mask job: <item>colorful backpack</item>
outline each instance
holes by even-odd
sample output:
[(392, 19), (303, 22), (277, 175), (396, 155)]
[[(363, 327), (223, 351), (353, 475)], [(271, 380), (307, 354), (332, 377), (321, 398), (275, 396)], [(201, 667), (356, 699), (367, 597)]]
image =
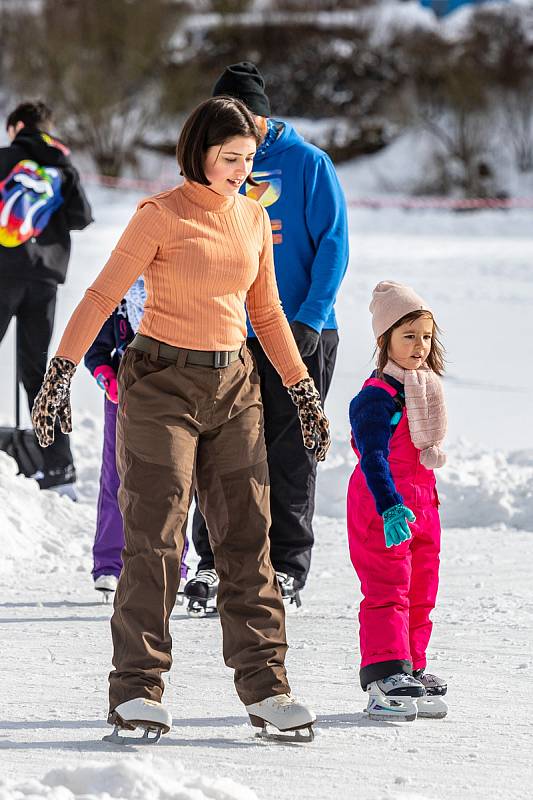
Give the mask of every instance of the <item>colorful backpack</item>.
[(33, 237), (39, 236), (49, 222), (51, 216), (63, 203), (61, 192), (62, 177), (60, 171), (52, 167), (42, 167), (32, 160), (21, 160), (0, 184), (0, 246), (12, 248), (19, 246)]

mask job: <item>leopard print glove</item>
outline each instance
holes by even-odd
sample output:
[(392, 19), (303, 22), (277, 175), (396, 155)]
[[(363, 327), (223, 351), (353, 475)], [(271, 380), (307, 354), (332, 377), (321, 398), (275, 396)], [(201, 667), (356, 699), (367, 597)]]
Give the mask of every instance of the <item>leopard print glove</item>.
[(319, 394), (312, 379), (307, 377), (287, 389), (293, 402), (297, 407), (301, 425), (304, 445), (308, 450), (316, 447), (315, 454), (316, 461), (324, 461), (331, 442), (329, 427), (329, 422), (323, 410)]
[(34, 429), (39, 443), (42, 447), (46, 447), (53, 443), (55, 421), (59, 420), (62, 432), (68, 435), (72, 430), (70, 399), (70, 384), (76, 368), (75, 364), (69, 360), (59, 357), (55, 357), (51, 360), (40, 389), (34, 403), (31, 416)]

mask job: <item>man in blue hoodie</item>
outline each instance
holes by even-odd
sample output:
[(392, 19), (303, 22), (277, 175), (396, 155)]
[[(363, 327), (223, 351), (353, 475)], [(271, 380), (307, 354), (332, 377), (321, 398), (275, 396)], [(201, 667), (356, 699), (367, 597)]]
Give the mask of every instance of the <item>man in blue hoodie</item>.
[[(214, 86), (213, 95), (226, 95), (240, 99), (254, 115), (264, 138), (256, 154), (252, 176), (258, 185), (246, 184), (244, 190), (266, 208), (272, 224), (275, 268), (280, 297), (302, 357), (324, 401), (332, 379), (338, 343), (337, 324), (334, 308), (336, 296), (348, 264), (348, 238), (346, 204), (333, 164), (326, 153), (305, 141), (289, 123), (270, 118), (270, 102), (264, 90), (264, 81), (256, 66), (248, 61), (228, 66)], [(261, 384), (270, 479), (272, 525), (270, 529), (271, 557), (284, 596), (300, 605), (299, 591), (306, 583), (314, 539), (312, 525), (315, 500), (316, 463), (313, 452), (304, 448), (296, 409), (249, 325), (247, 345), (254, 356)], [(198, 572), (184, 592), (194, 601), (215, 596), (217, 583), (213, 559), (203, 518), (196, 508), (193, 524), (193, 540), (200, 559)]]

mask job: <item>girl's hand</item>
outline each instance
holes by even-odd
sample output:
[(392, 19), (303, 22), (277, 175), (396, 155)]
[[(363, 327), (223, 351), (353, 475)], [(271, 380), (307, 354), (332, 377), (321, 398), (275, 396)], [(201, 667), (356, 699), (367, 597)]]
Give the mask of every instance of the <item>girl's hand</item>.
[(103, 365), (96, 367), (93, 373), (99, 386), (104, 390), (109, 401), (115, 404), (118, 404), (118, 385), (115, 371), (108, 365)]
[(42, 447), (46, 447), (53, 443), (55, 422), (59, 420), (62, 432), (66, 434), (70, 433), (72, 429), (70, 399), (70, 384), (77, 365), (66, 359), (54, 356), (51, 360), (42, 385), (35, 400), (31, 415), (32, 423), (39, 443)]
[(397, 545), (411, 538), (412, 534), (409, 527), (408, 522), (416, 522), (416, 517), (410, 509), (402, 504), (398, 504), (383, 512), (382, 516), (384, 525), (385, 543), (387, 548)]
[(324, 461), (331, 442), (329, 427), (329, 422), (323, 410), (319, 394), (311, 378), (304, 378), (296, 384), (288, 388), (289, 394), (298, 411), (302, 431), (304, 446), (309, 449), (316, 448), (315, 453), (316, 461)]

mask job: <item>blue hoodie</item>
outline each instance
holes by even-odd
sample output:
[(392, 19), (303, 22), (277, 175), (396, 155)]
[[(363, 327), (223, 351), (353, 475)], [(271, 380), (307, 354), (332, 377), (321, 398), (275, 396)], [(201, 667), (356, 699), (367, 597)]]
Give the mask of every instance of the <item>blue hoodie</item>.
[[(255, 156), (252, 176), (260, 185), (256, 187), (246, 184), (246, 195), (258, 200), (267, 209), (272, 225), (276, 277), (283, 308), (289, 321), (297, 320), (319, 331), (338, 328), (333, 305), (348, 264), (348, 238), (346, 204), (334, 167), (328, 155), (316, 147), (308, 143), (286, 122), (269, 119), (269, 133)], [(271, 134), (282, 125), (283, 129), (277, 138)], [(249, 324), (249, 335), (255, 335)]]

